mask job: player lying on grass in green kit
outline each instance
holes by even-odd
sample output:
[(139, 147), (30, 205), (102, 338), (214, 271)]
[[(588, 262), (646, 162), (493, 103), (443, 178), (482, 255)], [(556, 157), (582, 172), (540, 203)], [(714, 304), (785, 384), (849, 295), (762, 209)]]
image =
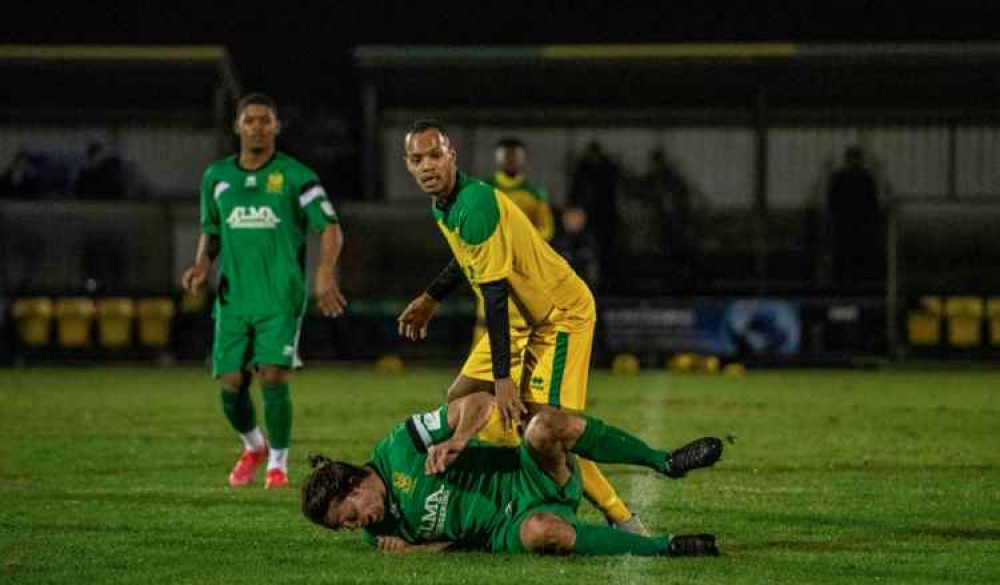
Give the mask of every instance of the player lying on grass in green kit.
[(400, 552), (454, 548), (508, 552), (596, 555), (689, 556), (718, 555), (714, 534), (691, 534), (648, 537), (581, 522), (575, 514), (583, 493), (576, 455), (601, 463), (624, 463), (644, 466), (675, 479), (694, 469), (712, 466), (722, 455), (722, 441), (713, 437), (700, 438), (674, 451), (654, 449), (635, 436), (593, 417), (552, 410), (537, 414), (526, 427), (523, 441), (519, 447), (502, 447), (478, 442), (472, 438), (496, 415), (493, 395), (477, 392), (427, 413), (414, 416), (397, 426), (377, 445), (369, 462), (360, 467), (315, 454), (309, 458), (314, 469), (301, 488), (301, 511), (312, 522), (331, 529), (364, 530), (365, 539), (383, 551)]

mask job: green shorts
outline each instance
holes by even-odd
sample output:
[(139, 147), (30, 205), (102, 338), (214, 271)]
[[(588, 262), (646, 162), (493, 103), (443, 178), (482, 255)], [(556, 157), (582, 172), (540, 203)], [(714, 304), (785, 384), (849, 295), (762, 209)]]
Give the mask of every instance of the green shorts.
[(298, 344), (301, 322), (298, 315), (284, 314), (264, 316), (217, 315), (215, 317), (215, 330), (213, 346), (213, 376), (218, 377), (224, 374), (243, 371), (257, 365), (272, 365), (289, 368), (296, 368), (302, 365), (298, 355)]
[(554, 514), (575, 527), (577, 520), (576, 512), (583, 494), (582, 482), (579, 470), (572, 455), (570, 459), (573, 471), (569, 481), (561, 487), (545, 472), (531, 453), (527, 445), (522, 443), (519, 449), (521, 468), (512, 481), (512, 496), (506, 520), (496, 527), (491, 536), (491, 551), (496, 552), (523, 553), (527, 552), (521, 542), (520, 537), (521, 526), (532, 514), (545, 512)]

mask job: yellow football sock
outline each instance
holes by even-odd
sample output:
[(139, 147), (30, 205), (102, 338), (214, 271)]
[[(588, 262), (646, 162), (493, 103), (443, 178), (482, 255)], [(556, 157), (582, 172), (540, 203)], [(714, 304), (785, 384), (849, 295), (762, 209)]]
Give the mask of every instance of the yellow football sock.
[(632, 518), (632, 513), (618, 495), (613, 487), (594, 462), (578, 457), (577, 460), (581, 473), (583, 486), (586, 497), (600, 510), (610, 522), (624, 522)]

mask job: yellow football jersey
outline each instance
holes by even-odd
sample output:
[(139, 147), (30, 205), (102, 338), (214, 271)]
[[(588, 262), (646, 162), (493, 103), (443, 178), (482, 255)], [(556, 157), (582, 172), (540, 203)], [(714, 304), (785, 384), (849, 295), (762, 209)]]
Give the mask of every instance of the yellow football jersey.
[(594, 300), (588, 287), (576, 274), (566, 261), (546, 243), (527, 217), (509, 197), (481, 181), (459, 172), (457, 180), (456, 194), (447, 209), (432, 208), (432, 212), (456, 259), (472, 285), (477, 288), (482, 283), (505, 280), (509, 283), (511, 301), (530, 327), (546, 322), (594, 318)]
[(548, 194), (543, 188), (530, 182), (522, 175), (511, 177), (501, 172), (496, 172), (492, 180), (487, 183), (502, 191), (510, 197), (525, 214), (538, 231), (544, 240), (550, 241), (554, 235), (555, 229), (553, 216), (548, 200)]

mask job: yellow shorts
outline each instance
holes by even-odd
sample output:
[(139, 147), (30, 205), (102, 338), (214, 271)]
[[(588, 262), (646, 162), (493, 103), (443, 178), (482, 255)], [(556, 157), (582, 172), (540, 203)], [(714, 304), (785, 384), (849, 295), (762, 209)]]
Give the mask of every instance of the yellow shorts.
[[(557, 313), (552, 319), (529, 329), (521, 328), (511, 329), (511, 377), (520, 388), (522, 401), (538, 404), (547, 404), (572, 411), (581, 411), (585, 408), (590, 363), (596, 319), (592, 314), (577, 318), (564, 318)], [(492, 381), (492, 362), (488, 336), (483, 336), (474, 347), (460, 373), (469, 378)]]

